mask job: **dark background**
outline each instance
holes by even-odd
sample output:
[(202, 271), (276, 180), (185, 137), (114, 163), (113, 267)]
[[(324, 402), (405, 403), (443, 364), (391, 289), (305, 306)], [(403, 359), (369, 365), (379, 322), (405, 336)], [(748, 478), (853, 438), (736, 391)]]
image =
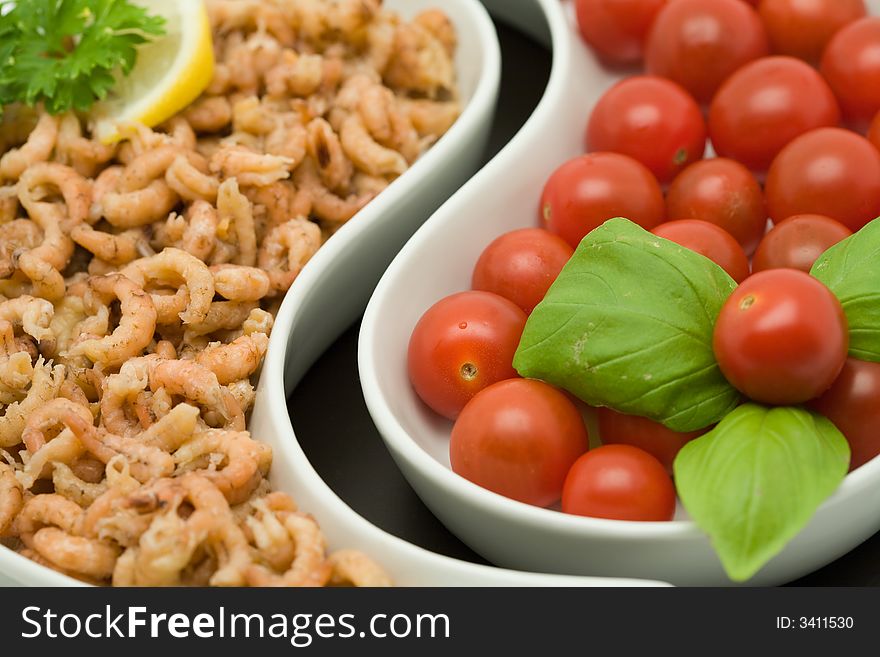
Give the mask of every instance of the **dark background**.
[[(290, 397), (288, 405), (298, 439), (317, 472), (355, 511), (386, 531), (435, 552), (480, 563), (486, 562), (447, 531), (422, 503), (397, 469), (371, 419), (363, 399), (357, 369), (357, 340), (359, 325), (347, 331), (313, 367)], [(508, 142), (530, 115), (543, 94), (550, 70), (550, 53), (521, 34), (501, 24), (497, 24), (502, 50), (503, 69), (500, 99), (486, 160), (490, 158)], [(859, 547), (832, 564), (792, 584), (813, 586), (880, 586), (880, 536), (879, 532)]]

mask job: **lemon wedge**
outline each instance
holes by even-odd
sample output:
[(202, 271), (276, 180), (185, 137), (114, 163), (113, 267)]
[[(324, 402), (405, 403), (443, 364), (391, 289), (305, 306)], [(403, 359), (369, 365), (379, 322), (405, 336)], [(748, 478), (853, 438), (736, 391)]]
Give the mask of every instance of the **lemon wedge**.
[(106, 99), (95, 105), (92, 111), (94, 134), (105, 144), (121, 139), (120, 126), (134, 121), (153, 127), (167, 120), (193, 102), (210, 83), (214, 72), (214, 59), (211, 26), (203, 0), (135, 0), (151, 13), (165, 18), (165, 35), (139, 47), (137, 60), (128, 77), (121, 76)]

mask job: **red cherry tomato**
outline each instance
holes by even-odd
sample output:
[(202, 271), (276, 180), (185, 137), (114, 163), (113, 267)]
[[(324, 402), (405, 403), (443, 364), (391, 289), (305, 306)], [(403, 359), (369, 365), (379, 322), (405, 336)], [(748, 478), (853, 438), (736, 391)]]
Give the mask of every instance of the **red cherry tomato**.
[(408, 351), (408, 368), (410, 380), (417, 394), (434, 411), (450, 419), (455, 419), (467, 402), (479, 391), (496, 382), (518, 376), (511, 364), (527, 318), (524, 312), (512, 302), (495, 294), (479, 291), (470, 291), (452, 295), (441, 300), (426, 311), (417, 324), (410, 339)]
[(804, 214), (792, 216), (776, 225), (764, 238), (757, 249), (752, 264), (753, 273), (770, 269), (789, 268), (809, 273), (816, 260), (828, 249), (853, 234), (847, 227), (832, 219), (821, 215)]
[(769, 50), (766, 33), (755, 10), (739, 0), (673, 0), (660, 11), (649, 34), (645, 50), (646, 69), (648, 73), (669, 78), (683, 86), (699, 101), (707, 103), (726, 78), (746, 63), (768, 54)]
[(821, 413), (831, 420), (846, 437), (851, 449), (850, 471), (857, 468), (880, 454), (880, 363), (860, 361), (850, 358), (830, 389), (812, 405)]
[(828, 44), (822, 57), (820, 70), (840, 102), (845, 118), (859, 126), (872, 120), (880, 109), (880, 19), (876, 17), (867, 17), (850, 24), (837, 32)]
[(610, 63), (623, 64), (639, 62), (642, 57), (644, 40), (658, 12), (668, 0), (575, 0), (576, 15), (580, 32), (585, 41), (604, 59)]
[(803, 403), (820, 395), (831, 386), (844, 364), (848, 348), (848, 327), (841, 304), (829, 289), (816, 279), (800, 271), (789, 269), (772, 269), (753, 275), (738, 287), (723, 306), (716, 323), (713, 340), (714, 351), (722, 372), (735, 387), (754, 400), (770, 404), (790, 405)]
[(541, 215), (548, 229), (559, 235), (575, 249), (585, 235), (611, 218), (625, 217), (649, 230), (663, 221), (665, 213), (663, 193), (656, 179), (647, 168), (632, 158), (614, 153), (591, 153), (568, 161), (558, 168), (547, 181), (541, 198)]
[(718, 225), (732, 235), (743, 247), (747, 254), (752, 254), (766, 230), (767, 216), (761, 186), (750, 171), (738, 162), (723, 158), (714, 158), (696, 163), (684, 170), (671, 184), (666, 198), (667, 216), (676, 219), (697, 219)]
[(586, 132), (586, 146), (588, 151), (608, 151), (627, 155), (641, 162), (663, 183), (667, 183), (689, 163), (702, 159), (706, 144), (706, 126), (700, 108), (689, 94), (680, 86), (663, 78), (648, 76), (627, 78), (615, 85), (603, 95), (591, 113)]
[(749, 276), (749, 261), (741, 245), (726, 231), (715, 224), (698, 220), (679, 220), (662, 224), (653, 230), (654, 234), (701, 254), (716, 263), (723, 269), (738, 283)]
[(812, 63), (817, 63), (827, 44), (836, 32), (848, 24), (865, 16), (866, 10), (863, 0), (763, 0), (759, 6), (759, 13), (767, 31), (771, 46), (775, 53), (796, 57)]
[(589, 447), (588, 434), (580, 412), (563, 393), (548, 385), (535, 380), (516, 379), (497, 383), (480, 392), (465, 407), (455, 424), (450, 438), (450, 461), (454, 472), (484, 488), (513, 499), (538, 506), (547, 506), (559, 500), (567, 473), (573, 464)]
[(671, 478), (659, 461), (645, 451), (629, 445), (608, 445), (594, 449), (580, 457), (571, 469), (566, 479), (562, 495), (562, 512), (578, 515), (630, 521), (667, 521), (672, 519), (675, 511), (675, 490)]
[(529, 314), (544, 297), (564, 266), (574, 253), (572, 247), (560, 237), (543, 229), (536, 228), (518, 230), (503, 235), (495, 240), (484, 250), (475, 267), (472, 280), (472, 288), (495, 293), (512, 301)]
[(825, 128), (808, 133), (791, 142), (774, 161), (768, 173), (765, 189), (769, 214), (775, 222), (797, 214), (815, 213), (827, 216), (842, 223), (852, 230), (857, 231), (868, 222), (880, 216), (880, 151), (864, 138), (847, 130), (835, 128)]
[(661, 424), (647, 418), (619, 413), (607, 408), (598, 408), (597, 412), (600, 437), (603, 444), (621, 444), (630, 445), (643, 450), (655, 458), (671, 473), (674, 460), (677, 454), (686, 443), (704, 434), (706, 430), (684, 433), (672, 431)]
[(719, 155), (736, 159), (755, 171), (765, 171), (777, 154), (795, 138), (815, 128), (838, 125), (840, 118), (839, 108), (831, 90), (816, 70), (799, 60), (789, 57), (768, 57), (748, 64), (732, 75), (719, 90), (712, 102), (709, 114), (709, 130), (714, 148)]
[(871, 123), (867, 135), (867, 139), (880, 151), (880, 113), (879, 111)]

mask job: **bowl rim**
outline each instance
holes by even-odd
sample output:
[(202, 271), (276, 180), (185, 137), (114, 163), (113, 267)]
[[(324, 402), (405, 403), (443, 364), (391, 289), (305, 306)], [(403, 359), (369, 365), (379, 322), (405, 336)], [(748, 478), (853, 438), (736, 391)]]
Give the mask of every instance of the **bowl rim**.
[[(629, 521), (578, 516), (517, 501), (486, 489), (457, 474), (434, 458), (411, 437), (385, 399), (379, 373), (382, 369), (378, 362), (377, 336), (381, 333), (382, 317), (394, 317), (391, 293), (394, 281), (411, 271), (412, 253), (420, 251), (431, 239), (453, 207), (485, 178), (495, 177), (510, 165), (511, 155), (519, 151), (519, 144), (537, 139), (532, 133), (547, 126), (555, 105), (564, 99), (566, 85), (570, 79), (569, 58), (577, 56), (573, 31), (565, 11), (546, 11), (553, 47), (553, 60), (550, 78), (544, 95), (527, 123), (499, 154), (428, 219), (400, 251), (386, 271), (375, 290), (365, 313), (358, 340), (358, 364), (362, 389), (369, 412), (389, 450), (446, 495), (466, 502), (482, 512), (497, 515), (524, 525), (565, 534), (613, 539), (628, 538), (670, 541), (705, 535), (691, 519), (676, 519), (669, 521)], [(880, 455), (846, 476), (836, 491), (819, 506), (814, 517), (827, 507), (839, 504), (880, 481)]]

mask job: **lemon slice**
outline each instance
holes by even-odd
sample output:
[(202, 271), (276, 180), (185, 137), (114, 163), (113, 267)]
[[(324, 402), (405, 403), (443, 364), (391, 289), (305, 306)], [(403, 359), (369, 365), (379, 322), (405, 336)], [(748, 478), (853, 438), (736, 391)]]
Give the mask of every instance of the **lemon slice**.
[(125, 123), (137, 122), (153, 127), (167, 120), (193, 102), (210, 83), (214, 72), (214, 59), (211, 26), (203, 0), (137, 0), (137, 4), (145, 6), (151, 14), (160, 15), (166, 19), (165, 35), (139, 47), (136, 65), (127, 77), (120, 76), (112, 91), (105, 100), (95, 105), (92, 111), (95, 135), (104, 143), (111, 143), (121, 138), (119, 127)]

